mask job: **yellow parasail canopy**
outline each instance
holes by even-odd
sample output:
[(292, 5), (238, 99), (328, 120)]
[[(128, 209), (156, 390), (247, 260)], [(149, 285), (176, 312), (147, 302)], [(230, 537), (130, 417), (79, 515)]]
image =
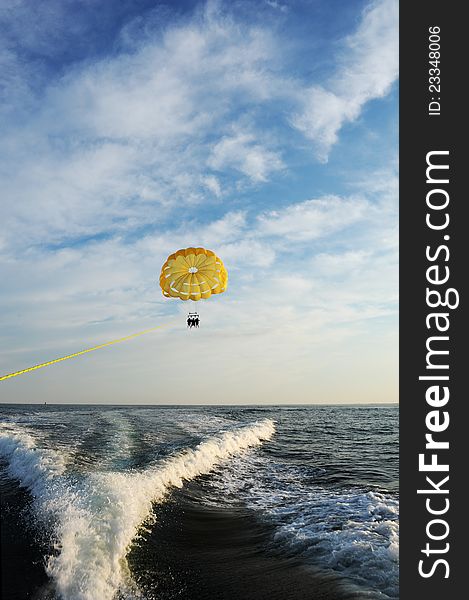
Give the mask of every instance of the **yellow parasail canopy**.
[(169, 256), (162, 268), (160, 278), (160, 284), (163, 296), (196, 301), (209, 298), (213, 294), (221, 294), (227, 289), (228, 275), (221, 259), (212, 251), (202, 248), (187, 248), (179, 250)]

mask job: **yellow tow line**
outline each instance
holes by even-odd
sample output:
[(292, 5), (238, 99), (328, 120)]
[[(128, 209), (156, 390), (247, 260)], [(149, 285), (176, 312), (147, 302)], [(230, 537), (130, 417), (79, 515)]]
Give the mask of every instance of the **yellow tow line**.
[(161, 325), (136, 333), (114, 340), (74, 353), (66, 356), (33, 366), (25, 369), (0, 376), (0, 381), (15, 377), (19, 375), (33, 371), (50, 365), (76, 357), (102, 348), (125, 341), (129, 340), (136, 337), (141, 336), (167, 326), (171, 323), (166, 323), (168, 324)]

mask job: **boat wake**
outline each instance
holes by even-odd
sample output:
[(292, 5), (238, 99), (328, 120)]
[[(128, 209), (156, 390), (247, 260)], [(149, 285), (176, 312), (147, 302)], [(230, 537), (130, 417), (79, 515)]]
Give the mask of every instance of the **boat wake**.
[(21, 486), (28, 489), (33, 498), (34, 519), (51, 529), (52, 550), (46, 561), (46, 571), (54, 582), (58, 596), (63, 600), (112, 600), (118, 592), (123, 598), (138, 598), (140, 594), (130, 575), (126, 559), (131, 544), (144, 524), (158, 516), (153, 507), (163, 501), (171, 487), (181, 487), (184, 482), (211, 471), (215, 466), (250, 447), (254, 447), (271, 438), (275, 431), (273, 422), (267, 419), (214, 436), (202, 442), (193, 449), (187, 449), (141, 471), (119, 472), (93, 472), (80, 477), (75, 473), (67, 473), (67, 460), (61, 452), (41, 446), (41, 441), (30, 433), (11, 423), (0, 425), (0, 454), (7, 463), (7, 475), (18, 480)]

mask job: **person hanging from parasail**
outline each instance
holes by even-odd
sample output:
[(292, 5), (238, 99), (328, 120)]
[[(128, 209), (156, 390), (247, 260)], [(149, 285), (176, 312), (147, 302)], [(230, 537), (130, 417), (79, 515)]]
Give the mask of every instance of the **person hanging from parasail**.
[(197, 329), (199, 326), (200, 318), (198, 314), (199, 313), (189, 313), (187, 319), (187, 327), (190, 328), (196, 327)]
[[(205, 300), (216, 294), (220, 294), (226, 291), (228, 282), (228, 273), (221, 259), (212, 251), (201, 247), (191, 248), (182, 249), (170, 255), (162, 266), (159, 282), (164, 296), (168, 298), (175, 298), (186, 301), (190, 300), (194, 301)], [(198, 313), (188, 313), (187, 328), (199, 327), (200, 319)]]

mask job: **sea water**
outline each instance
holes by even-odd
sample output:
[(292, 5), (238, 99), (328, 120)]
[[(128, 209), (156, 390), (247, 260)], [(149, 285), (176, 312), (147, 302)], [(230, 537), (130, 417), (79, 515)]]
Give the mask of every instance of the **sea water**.
[(153, 599), (252, 598), (256, 599), (347, 598), (398, 599), (398, 475), (397, 406), (259, 406), (255, 407), (4, 405), (0, 407), (0, 471), (3, 596), (12, 600), (25, 598), (74, 600)]

